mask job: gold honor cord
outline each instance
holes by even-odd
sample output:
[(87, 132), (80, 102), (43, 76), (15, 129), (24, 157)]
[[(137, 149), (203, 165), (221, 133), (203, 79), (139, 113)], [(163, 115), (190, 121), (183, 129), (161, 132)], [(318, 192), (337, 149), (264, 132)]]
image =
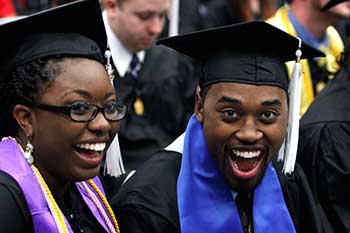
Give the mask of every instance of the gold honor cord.
[[(68, 229), (65, 222), (63, 215), (57, 204), (50, 191), (46, 183), (38, 170), (33, 164), (30, 166), (37, 181), (39, 185), (51, 212), (59, 232), (62, 233), (69, 233)], [(7, 138), (10, 139), (15, 140), (23, 155), (24, 157), (24, 151), (22, 147), (17, 141), (17, 140), (11, 137)]]
[[(57, 226), (60, 233), (67, 233), (69, 232), (65, 222), (64, 217), (44, 180), (39, 171), (34, 165), (31, 165), (34, 175), (38, 182), (43, 193), (47, 203), (55, 221)], [(97, 194), (107, 210), (110, 217), (113, 223), (113, 227), (110, 227), (110, 224), (108, 224), (108, 217), (105, 216), (103, 211), (98, 205), (98, 201), (94, 195), (89, 188), (85, 186), (86, 184), (82, 182), (84, 188), (87, 192), (91, 200), (93, 201), (103, 218), (109, 228), (110, 232), (115, 232), (120, 233), (119, 227), (117, 221), (113, 212), (105, 197), (94, 182), (91, 179), (87, 181), (89, 184)]]
[[(30, 166), (37, 181), (41, 189), (47, 203), (49, 207), (50, 211), (53, 216), (55, 222), (58, 229), (59, 233), (69, 233), (64, 216), (52, 195), (46, 183), (38, 169), (33, 165)], [(109, 216), (113, 223), (113, 227), (110, 227), (111, 224), (108, 224), (108, 222), (105, 215), (106, 215), (105, 211), (102, 212), (100, 207), (97, 204), (96, 197), (83, 181), (82, 183), (84, 188), (88, 192), (89, 198), (93, 201), (103, 218), (110, 231), (120, 233), (119, 227), (117, 221), (113, 212), (109, 204), (104, 195), (94, 182), (90, 178), (87, 182), (97, 194), (99, 198), (102, 202), (105, 208), (108, 212)], [(22, 147), (14, 138), (8, 138), (15, 140), (21, 151), (24, 157), (24, 152)], [(2, 140), (7, 139), (7, 137)]]
[(50, 210), (52, 214), (57, 227), (59, 232), (62, 233), (67, 233), (69, 232), (65, 222), (64, 217), (56, 202), (51, 193), (46, 183), (40, 173), (38, 169), (33, 165), (31, 165), (31, 168), (34, 174), (35, 178), (36, 178), (43, 193)]
[[(117, 221), (113, 212), (107, 200), (104, 195), (98, 187), (93, 181), (92, 179), (89, 179), (87, 182), (93, 189), (97, 194), (99, 198), (103, 202), (105, 209), (107, 209), (109, 216), (109, 218), (105, 219), (105, 223), (106, 221), (107, 225), (110, 219), (112, 220), (114, 229), (113, 228), (109, 229), (112, 231), (113, 230), (117, 232), (118, 233), (120, 233), (119, 227)], [(106, 213), (105, 212), (103, 208), (103, 213), (101, 210), (101, 215), (104, 217)], [(88, 192), (89, 194), (88, 187), (85, 186), (85, 188)], [(91, 197), (95, 194), (91, 193)], [(97, 202), (95, 205), (98, 206)], [(84, 182), (81, 183), (85, 184)]]

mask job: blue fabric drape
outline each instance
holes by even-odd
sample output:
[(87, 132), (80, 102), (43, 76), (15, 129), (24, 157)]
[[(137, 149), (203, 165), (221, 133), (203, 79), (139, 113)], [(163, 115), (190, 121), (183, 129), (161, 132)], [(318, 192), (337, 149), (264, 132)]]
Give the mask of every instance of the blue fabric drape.
[[(177, 185), (177, 194), (180, 220), (181, 230), (182, 233), (225, 233), (230, 232), (241, 233), (243, 232), (238, 211), (230, 189), (212, 157), (207, 149), (204, 137), (202, 126), (193, 115), (187, 127), (184, 144), (182, 162)], [(271, 164), (270, 164), (264, 177), (261, 183), (254, 192), (253, 215), (254, 233), (291, 233), (296, 232), (291, 218), (285, 203), (283, 195), (276, 172)]]

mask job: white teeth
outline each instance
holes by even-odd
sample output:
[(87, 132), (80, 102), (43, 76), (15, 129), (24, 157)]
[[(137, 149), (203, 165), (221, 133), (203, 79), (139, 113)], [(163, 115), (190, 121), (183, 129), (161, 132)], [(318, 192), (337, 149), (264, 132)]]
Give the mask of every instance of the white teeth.
[(232, 150), (233, 153), (237, 156), (245, 158), (253, 158), (258, 157), (261, 153), (261, 151), (260, 150), (254, 151), (246, 151)]
[(106, 145), (106, 143), (84, 143), (80, 144), (75, 145), (80, 148), (89, 150), (98, 151), (103, 151), (105, 149)]

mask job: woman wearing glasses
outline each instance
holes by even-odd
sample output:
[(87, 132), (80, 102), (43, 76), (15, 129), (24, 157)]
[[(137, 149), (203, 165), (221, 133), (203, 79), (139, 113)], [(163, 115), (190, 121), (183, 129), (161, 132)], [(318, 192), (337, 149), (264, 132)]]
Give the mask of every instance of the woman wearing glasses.
[[(101, 182), (97, 176), (104, 155), (119, 127), (119, 121), (125, 116), (126, 106), (118, 102), (117, 96), (111, 82), (112, 74), (102, 55), (107, 43), (98, 2), (94, 0), (88, 0), (75, 3), (35, 15), (1, 26), (0, 31), (3, 48), (0, 57), (0, 135), (2, 139), (0, 144), (0, 228), (2, 232), (12, 233), (21, 232), (119, 232), (118, 224), (106, 200)], [(50, 28), (44, 27), (44, 22), (50, 22)]]

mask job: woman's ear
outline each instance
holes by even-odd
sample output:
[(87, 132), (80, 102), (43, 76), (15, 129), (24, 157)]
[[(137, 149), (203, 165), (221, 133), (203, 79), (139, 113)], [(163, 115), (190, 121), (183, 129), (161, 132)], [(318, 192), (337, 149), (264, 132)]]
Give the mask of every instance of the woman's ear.
[(198, 122), (203, 123), (203, 111), (204, 103), (204, 99), (201, 98), (201, 90), (199, 86), (197, 86), (195, 97), (195, 106), (194, 110), (196, 117), (198, 121)]
[(13, 112), (13, 116), (16, 120), (18, 124), (28, 138), (32, 138), (33, 134), (33, 121), (34, 113), (32, 109), (26, 106), (19, 104), (17, 104), (14, 108)]

